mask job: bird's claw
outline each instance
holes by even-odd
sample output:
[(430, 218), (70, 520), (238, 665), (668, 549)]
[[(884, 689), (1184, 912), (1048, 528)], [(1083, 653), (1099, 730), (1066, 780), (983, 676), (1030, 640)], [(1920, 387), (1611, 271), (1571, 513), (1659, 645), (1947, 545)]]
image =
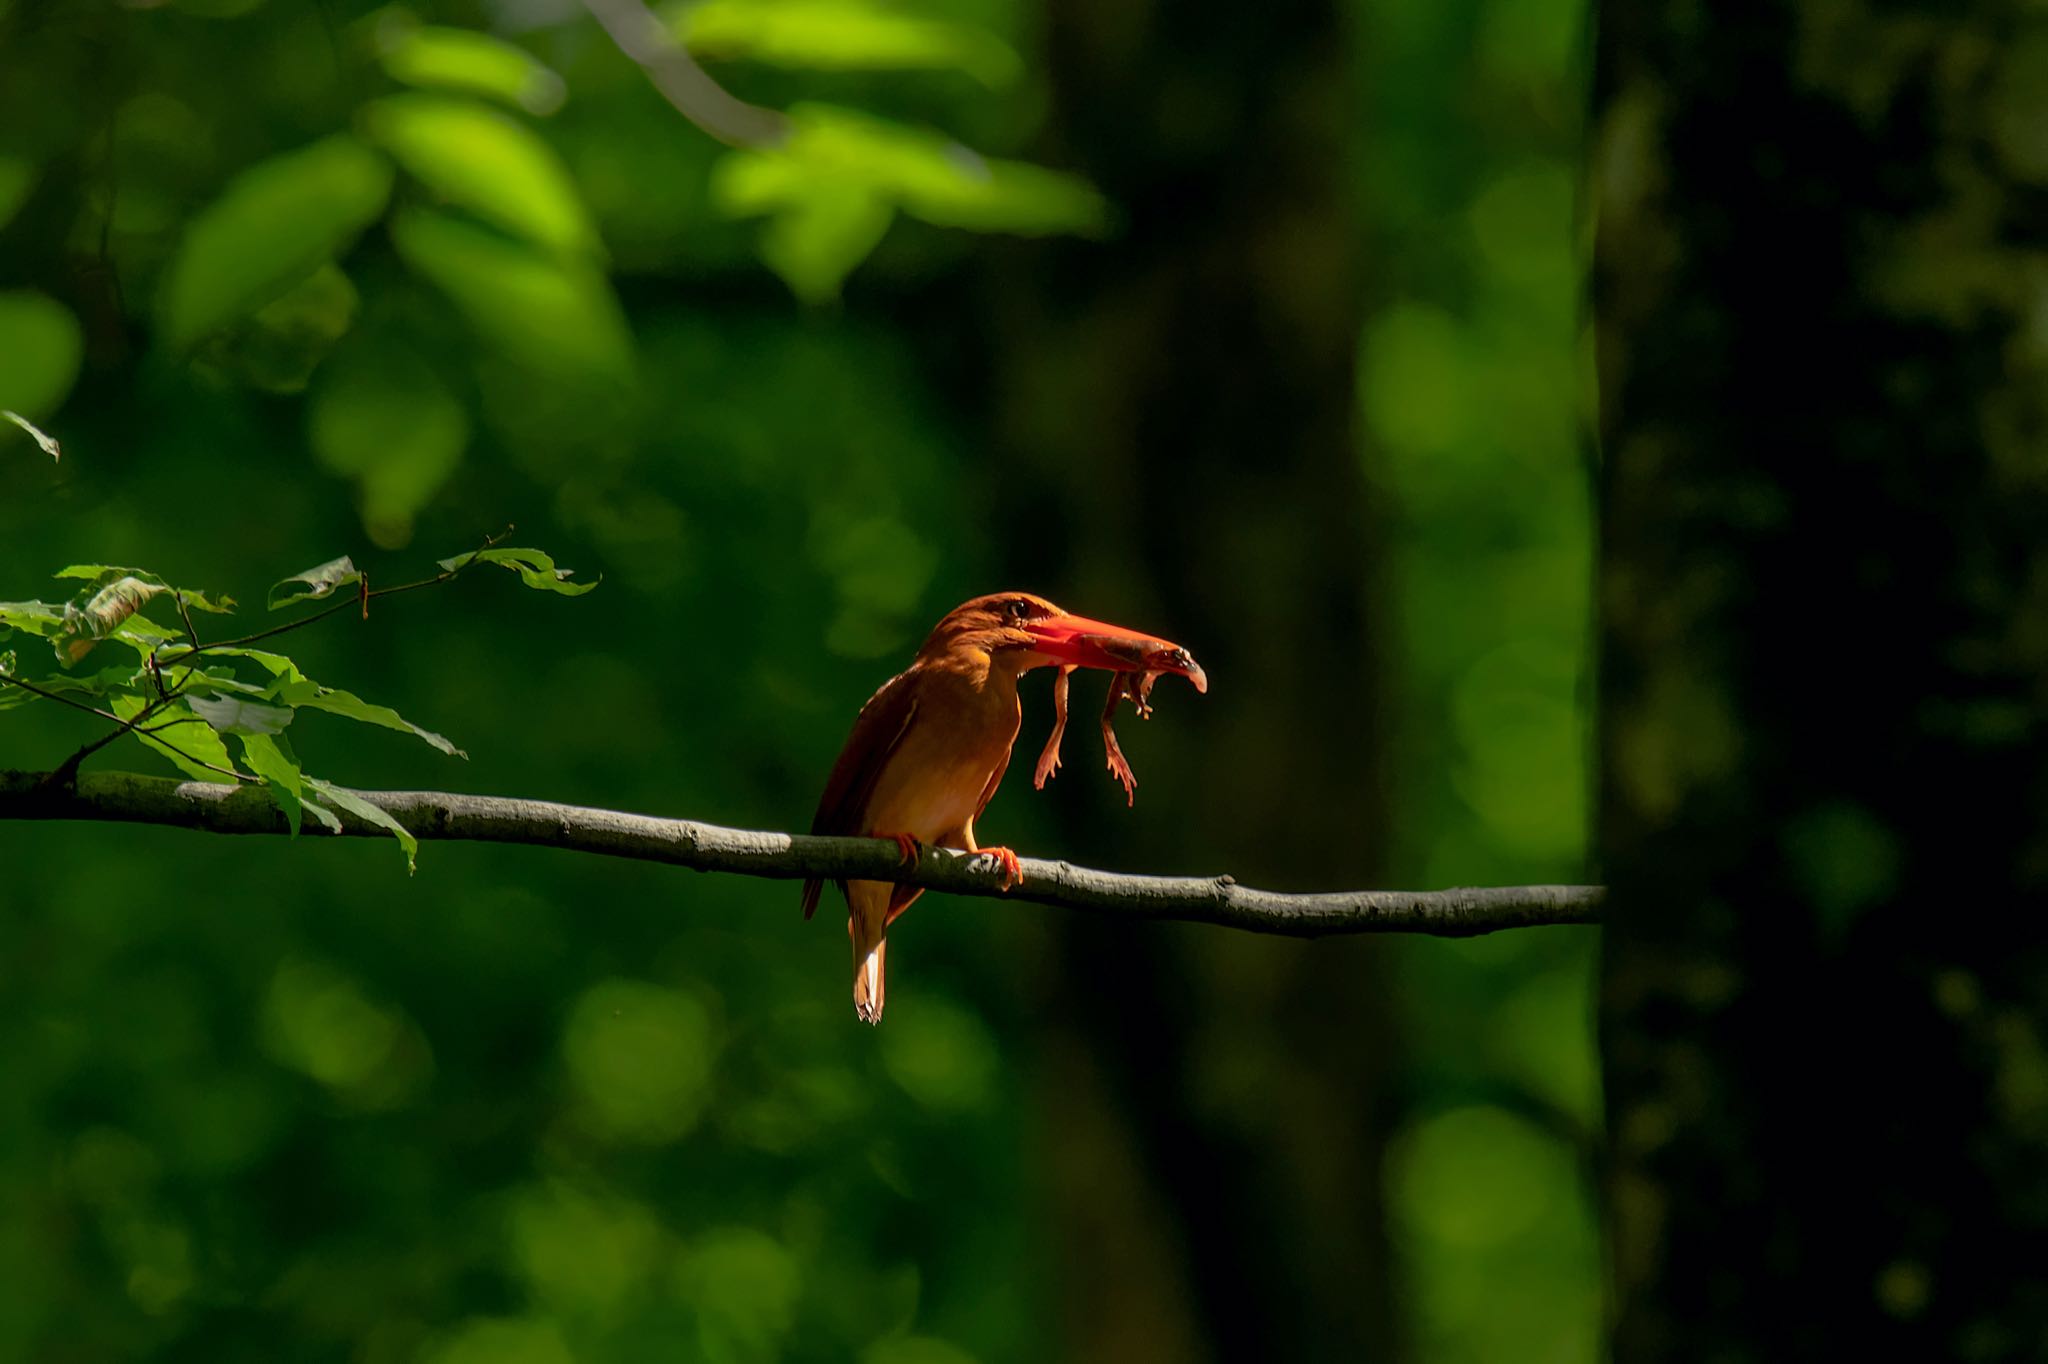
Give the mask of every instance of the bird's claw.
[(907, 868), (915, 867), (919, 859), (921, 848), (919, 841), (913, 835), (906, 833), (877, 835), (890, 838), (897, 844), (899, 850), (901, 865)]
[(1024, 879), (1019, 859), (1013, 851), (1005, 847), (979, 849), (978, 855), (989, 860), (1002, 875), (1002, 889), (1006, 890), (1023, 883)]

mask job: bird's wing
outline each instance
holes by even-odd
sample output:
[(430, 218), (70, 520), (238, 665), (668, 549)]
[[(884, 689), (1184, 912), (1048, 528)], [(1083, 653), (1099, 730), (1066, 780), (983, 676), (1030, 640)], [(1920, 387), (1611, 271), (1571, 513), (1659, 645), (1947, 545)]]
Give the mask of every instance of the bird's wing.
[(973, 819), (978, 820), (995, 793), (1006, 771), (1014, 751), (1014, 747), (1005, 750), (1004, 756), (991, 775), (979, 798)]
[[(867, 831), (863, 828), (868, 800), (891, 755), (902, 742), (917, 712), (916, 690), (912, 683), (913, 668), (885, 683), (863, 707), (829, 777), (810, 830), (816, 835), (857, 835)], [(812, 916), (822, 889), (822, 880), (813, 878), (805, 881), (802, 902), (805, 918)]]

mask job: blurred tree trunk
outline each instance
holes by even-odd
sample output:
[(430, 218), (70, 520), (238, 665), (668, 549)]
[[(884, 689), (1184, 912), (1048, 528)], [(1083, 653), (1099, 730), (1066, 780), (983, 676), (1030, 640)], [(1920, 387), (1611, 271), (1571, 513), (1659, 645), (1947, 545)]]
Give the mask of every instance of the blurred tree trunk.
[(2048, 747), (2042, 709), (2048, 662), (2048, 23), (2006, 3), (1875, 7), (1783, 0), (1740, 10), (1631, 3), (1603, 8), (1598, 65), (1598, 295), (1604, 462), (1604, 861), (1614, 893), (1603, 980), (1617, 1359), (2037, 1358), (2048, 1339), (2048, 932)]
[[(1053, 0), (1049, 13), (1052, 160), (1092, 175), (1125, 217), (1113, 241), (1025, 246), (998, 262), (995, 376), (1001, 465), (992, 478), (1012, 577), (1188, 642), (1216, 682), (1208, 698), (1163, 684), (1156, 698), (1177, 738), (1165, 753), (1125, 710), (1121, 728), (1141, 781), (1135, 813), (1104, 775), (1093, 717), (1103, 692), (1078, 676), (1060, 809), (1084, 812), (1065, 833), (1072, 854), (1130, 868), (1218, 871), (1289, 886), (1374, 884), (1382, 822), (1374, 763), (1377, 666), (1364, 591), (1371, 572), (1365, 494), (1353, 435), (1360, 231), (1350, 200), (1358, 117), (1340, 8), (1326, 0), (1244, 8)], [(1235, 934), (1136, 932), (1061, 918), (1044, 1025), (1043, 1114), (1070, 1360), (1387, 1358), (1395, 1335), (1378, 1174), (1391, 1101), (1382, 1089), (1388, 1013), (1375, 986), (1381, 955), (1373, 942), (1273, 943)], [(1019, 748), (1034, 747), (1045, 717), (1032, 715)]]

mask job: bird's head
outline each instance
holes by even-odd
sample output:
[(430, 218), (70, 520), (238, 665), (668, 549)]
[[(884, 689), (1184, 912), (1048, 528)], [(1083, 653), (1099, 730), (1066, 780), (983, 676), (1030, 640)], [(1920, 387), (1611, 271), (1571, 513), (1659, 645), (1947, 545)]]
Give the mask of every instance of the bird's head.
[(1045, 598), (1017, 591), (977, 597), (952, 610), (938, 623), (920, 651), (922, 656), (935, 656), (961, 649), (979, 649), (1019, 671), (1052, 664), (1134, 673), (1171, 673), (1186, 677), (1199, 691), (1206, 692), (1206, 676), (1186, 649), (1170, 641), (1065, 611)]

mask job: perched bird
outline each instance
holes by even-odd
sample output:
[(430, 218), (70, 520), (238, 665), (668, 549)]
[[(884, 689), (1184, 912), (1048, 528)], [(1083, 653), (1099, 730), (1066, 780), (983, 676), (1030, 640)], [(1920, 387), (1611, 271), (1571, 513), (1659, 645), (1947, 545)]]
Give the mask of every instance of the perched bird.
[[(1016, 855), (1007, 848), (980, 848), (973, 828), (1004, 775), (1022, 719), (1017, 678), (1034, 667), (1059, 666), (1058, 708), (1064, 726), (1066, 674), (1077, 666), (1117, 672), (1109, 711), (1140, 676), (1146, 693), (1157, 674), (1178, 673), (1206, 692), (1206, 677), (1186, 649), (1168, 641), (1069, 613), (1040, 596), (1011, 592), (977, 597), (952, 610), (936, 625), (908, 669), (885, 683), (861, 710), (824, 790), (811, 828), (814, 834), (894, 838), (902, 847), (906, 865), (914, 864), (919, 843), (990, 855), (1003, 867), (1007, 886), (1022, 880)], [(923, 892), (916, 887), (857, 880), (839, 883), (848, 901), (854, 967), (853, 998), (858, 1018), (877, 1023), (884, 1007), (884, 963), (887, 927)], [(814, 878), (804, 884), (802, 903), (807, 920), (816, 908), (823, 882)], [(1040, 765), (1039, 786), (1057, 760), (1057, 730)], [(1129, 784), (1128, 769), (1117, 752), (1110, 768)]]

